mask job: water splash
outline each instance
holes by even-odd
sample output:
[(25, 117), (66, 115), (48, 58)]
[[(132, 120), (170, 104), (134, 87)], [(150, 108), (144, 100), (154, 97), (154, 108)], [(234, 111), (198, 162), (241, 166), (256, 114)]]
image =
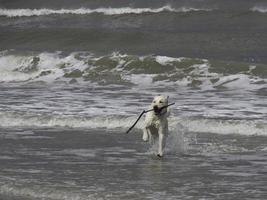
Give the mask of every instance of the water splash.
[[(185, 136), (185, 135), (187, 131), (186, 127), (178, 123), (173, 130), (171, 130), (167, 138), (166, 143), (165, 150), (165, 154), (182, 154), (187, 152), (189, 143), (188, 139)], [(152, 155), (157, 154), (158, 146), (158, 140), (156, 140), (156, 142), (150, 146), (147, 153)]]
[(179, 123), (177, 123), (177, 124), (173, 130), (170, 133), (167, 139), (166, 144), (166, 152), (172, 154), (177, 154), (186, 153), (188, 149), (189, 142), (185, 135), (188, 131), (186, 127)]

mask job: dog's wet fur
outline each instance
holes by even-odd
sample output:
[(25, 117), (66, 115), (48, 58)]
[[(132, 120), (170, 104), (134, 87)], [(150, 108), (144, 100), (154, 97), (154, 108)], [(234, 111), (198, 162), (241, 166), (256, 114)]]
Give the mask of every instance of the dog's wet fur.
[(149, 108), (154, 110), (153, 111), (146, 114), (145, 121), (145, 126), (143, 130), (143, 140), (147, 142), (148, 141), (152, 144), (154, 144), (157, 138), (159, 140), (158, 147), (158, 151), (157, 155), (160, 159), (163, 156), (165, 144), (166, 142), (166, 138), (168, 134), (168, 122), (167, 117), (169, 116), (170, 112), (168, 107), (166, 107), (168, 104), (168, 97), (167, 97), (160, 95), (159, 96), (155, 96)]

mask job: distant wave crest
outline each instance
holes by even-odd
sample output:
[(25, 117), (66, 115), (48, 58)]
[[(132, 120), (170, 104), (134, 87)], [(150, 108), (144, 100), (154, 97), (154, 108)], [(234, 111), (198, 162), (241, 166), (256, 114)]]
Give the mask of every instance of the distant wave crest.
[(267, 7), (259, 6), (253, 6), (255, 7), (251, 8), (251, 11), (255, 12), (266, 13), (267, 13)]
[(98, 13), (106, 15), (113, 15), (134, 14), (150, 13), (171, 12), (183, 12), (204, 11), (210, 11), (210, 9), (195, 8), (189, 7), (174, 8), (168, 5), (158, 8), (133, 8), (129, 7), (115, 8), (101, 8), (91, 9), (87, 8), (71, 9), (45, 9), (47, 8), (39, 9), (0, 9), (0, 16), (11, 17), (26, 17), (35, 16), (50, 15), (54, 14), (59, 15), (66, 14), (83, 15), (87, 15), (95, 13)]

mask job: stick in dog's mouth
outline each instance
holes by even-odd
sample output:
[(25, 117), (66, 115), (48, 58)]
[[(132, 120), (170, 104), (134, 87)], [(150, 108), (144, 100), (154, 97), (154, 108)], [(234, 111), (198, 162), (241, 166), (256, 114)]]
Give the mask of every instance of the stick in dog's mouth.
[[(154, 107), (153, 109), (147, 110), (143, 110), (143, 111), (133, 125), (128, 129), (126, 133), (129, 133), (137, 123), (143, 115), (144, 114), (148, 112), (154, 111)], [(170, 106), (174, 105), (176, 103), (173, 103), (169, 104), (165, 106), (164, 106), (161, 108), (159, 109), (161, 110)]]

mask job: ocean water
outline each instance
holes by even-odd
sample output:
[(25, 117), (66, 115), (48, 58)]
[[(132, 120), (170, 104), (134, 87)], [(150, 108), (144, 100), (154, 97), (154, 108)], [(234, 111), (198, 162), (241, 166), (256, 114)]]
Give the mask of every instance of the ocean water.
[[(243, 199), (266, 199), (267, 167), (267, 49), (266, 39), (267, 2), (258, 0), (184, 0), (179, 1), (169, 0), (100, 0), (94, 1), (44, 0), (7, 1), (1, 0), (0, 5), (0, 200), (40, 200), (143, 199)], [(143, 117), (129, 134), (124, 134), (143, 110), (148, 108), (154, 96), (160, 94), (169, 96), (170, 102), (176, 102), (171, 108), (169, 123), (170, 133), (167, 140), (166, 151), (162, 160), (155, 156), (156, 145), (152, 146), (142, 142)]]

